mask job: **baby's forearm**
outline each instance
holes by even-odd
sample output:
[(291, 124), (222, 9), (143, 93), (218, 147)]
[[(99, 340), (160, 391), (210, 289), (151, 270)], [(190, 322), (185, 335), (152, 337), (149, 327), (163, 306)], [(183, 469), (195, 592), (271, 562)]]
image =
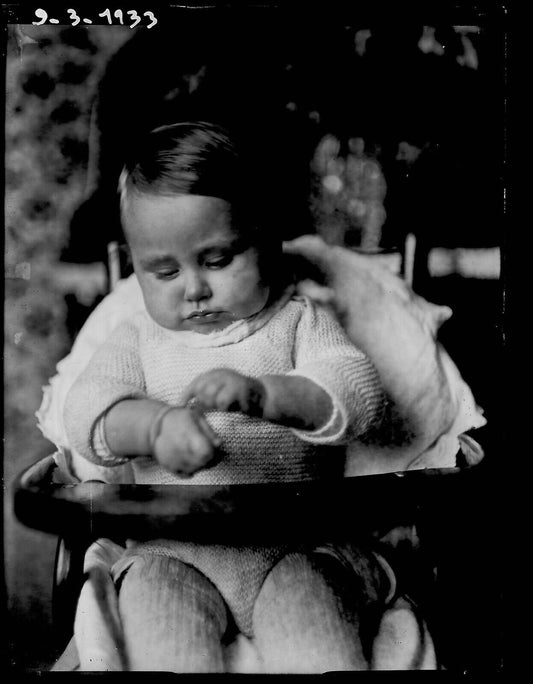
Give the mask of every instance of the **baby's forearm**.
[(313, 431), (321, 428), (328, 422), (332, 412), (333, 406), (330, 396), (314, 382), (304, 377), (275, 375), (270, 375), (259, 378), (265, 387), (265, 397), (263, 411), (263, 419), (297, 429)]
[(107, 444), (112, 453), (118, 456), (143, 456), (150, 455), (150, 430), (155, 418), (162, 408), (167, 405), (162, 402), (149, 399), (125, 399), (112, 406), (105, 416), (105, 434)]

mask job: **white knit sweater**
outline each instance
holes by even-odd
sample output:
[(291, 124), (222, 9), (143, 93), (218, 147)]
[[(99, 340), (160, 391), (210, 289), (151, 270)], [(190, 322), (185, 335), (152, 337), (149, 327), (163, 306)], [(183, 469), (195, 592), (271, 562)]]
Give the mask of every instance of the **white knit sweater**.
[[(112, 466), (122, 461), (108, 452), (95, 448), (95, 438), (107, 410), (121, 399), (151, 397), (175, 406), (182, 404), (185, 389), (196, 376), (211, 369), (226, 367), (252, 377), (268, 374), (287, 374), (307, 377), (327, 391), (333, 402), (333, 413), (321, 429), (314, 432), (294, 430), (237, 413), (215, 412), (207, 414), (207, 419), (222, 440), (222, 458), (214, 467), (199, 472), (187, 480), (179, 479), (158, 466), (153, 458), (136, 458), (133, 462), (136, 483), (149, 484), (223, 484), (298, 480), (343, 476), (344, 450), (330, 449), (362, 433), (382, 418), (383, 396), (377, 373), (365, 355), (353, 346), (334, 317), (305, 298), (286, 298), (250, 319), (236, 322), (224, 330), (207, 335), (191, 332), (175, 332), (164, 329), (153, 322), (146, 312), (140, 312), (118, 328), (96, 354), (70, 391), (66, 401), (65, 426), (71, 445), (89, 460)], [(209, 545), (160, 539), (150, 542), (130, 542), (128, 550), (113, 570), (117, 580), (137, 556), (164, 555), (189, 564), (201, 571), (218, 588), (242, 633), (250, 636), (253, 632), (252, 616), (256, 597), (270, 568), (290, 549), (279, 545), (241, 547), (230, 545)]]
[(249, 319), (236, 322), (224, 330), (209, 334), (170, 331), (159, 326), (144, 311), (136, 314), (127, 322), (118, 327), (97, 353), (71, 389), (66, 401), (65, 426), (71, 445), (88, 459), (101, 465), (115, 465), (124, 461), (95, 448), (94, 439), (98, 423), (110, 407), (122, 399), (150, 397), (176, 406), (183, 405), (184, 390), (197, 375), (214, 368), (229, 368), (251, 377), (270, 374), (297, 375), (311, 379), (330, 395), (334, 408), (330, 418), (320, 430), (314, 432), (291, 429), (237, 413), (211, 412), (206, 417), (222, 441), (222, 458), (216, 466), (197, 473), (188, 480), (180, 479), (164, 470), (151, 458), (136, 458), (133, 463), (136, 482), (146, 484), (223, 484), (314, 479), (339, 470), (338, 459), (327, 458), (328, 446), (343, 444), (350, 438), (363, 433), (381, 417), (383, 398), (377, 373), (365, 355), (354, 347), (332, 315), (306, 298), (291, 297)]

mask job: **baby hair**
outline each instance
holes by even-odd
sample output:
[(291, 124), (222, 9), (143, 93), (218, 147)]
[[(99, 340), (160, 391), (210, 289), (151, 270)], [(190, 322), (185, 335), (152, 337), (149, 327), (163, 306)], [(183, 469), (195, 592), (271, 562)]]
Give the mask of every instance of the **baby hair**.
[(197, 195), (216, 197), (227, 201), (234, 205), (242, 206), (247, 195), (243, 162), (234, 141), (229, 132), (220, 126), (205, 122), (184, 122), (159, 127), (146, 135), (139, 146), (126, 162), (119, 180), (119, 192), (123, 209), (130, 192), (160, 196)]

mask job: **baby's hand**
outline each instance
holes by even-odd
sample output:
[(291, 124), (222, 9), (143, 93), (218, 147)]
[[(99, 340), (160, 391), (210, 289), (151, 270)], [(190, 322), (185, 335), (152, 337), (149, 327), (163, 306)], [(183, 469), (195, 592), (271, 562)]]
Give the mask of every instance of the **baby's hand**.
[(186, 401), (195, 399), (202, 408), (223, 411), (242, 412), (251, 416), (262, 417), (265, 403), (266, 391), (263, 383), (259, 380), (242, 375), (235, 371), (227, 369), (215, 369), (198, 376), (186, 390)]
[(162, 467), (181, 477), (191, 477), (194, 473), (211, 465), (216, 457), (216, 449), (220, 444), (220, 440), (201, 413), (187, 408), (173, 408), (163, 416), (158, 431), (152, 438), (152, 455)]

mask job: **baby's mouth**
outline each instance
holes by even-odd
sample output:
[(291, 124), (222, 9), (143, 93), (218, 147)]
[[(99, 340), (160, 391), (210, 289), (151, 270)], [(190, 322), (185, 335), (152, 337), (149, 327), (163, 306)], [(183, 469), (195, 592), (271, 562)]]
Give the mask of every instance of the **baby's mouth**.
[(198, 322), (212, 322), (218, 319), (222, 312), (218, 311), (206, 310), (198, 310), (193, 312), (187, 316), (187, 320)]

